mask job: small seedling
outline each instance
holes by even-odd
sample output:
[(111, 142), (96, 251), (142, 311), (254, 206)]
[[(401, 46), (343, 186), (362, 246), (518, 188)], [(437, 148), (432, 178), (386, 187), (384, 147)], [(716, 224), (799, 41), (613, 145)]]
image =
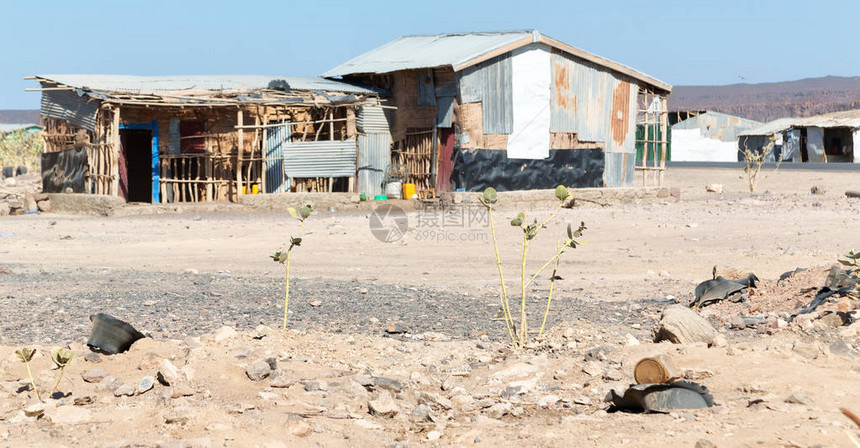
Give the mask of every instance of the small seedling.
[(511, 310), (498, 248), (493, 215), (493, 206), (498, 202), (497, 191), (491, 187), (484, 191), (481, 201), (488, 210), (493, 242), (501, 286), (500, 303), (507, 330), (515, 351), (524, 347), (527, 342), (528, 324), (526, 309), (526, 289), (542, 271), (555, 261), (553, 273), (550, 279), (550, 285), (548, 299), (541, 326), (537, 336), (542, 335), (549, 312), (555, 282), (557, 278), (558, 260), (567, 248), (575, 248), (585, 242), (579, 240), (586, 227), (582, 222), (575, 232), (571, 225), (567, 225), (567, 239), (562, 243), (557, 243), (555, 254), (532, 275), (526, 281), (526, 262), (530, 242), (535, 239), (540, 230), (546, 227), (549, 222), (553, 220), (564, 204), (573, 197), (566, 187), (560, 185), (555, 190), (555, 196), (559, 201), (558, 206), (550, 216), (540, 223), (536, 219), (531, 223), (527, 223), (527, 218), (525, 212), (519, 212), (514, 219), (510, 221), (511, 226), (521, 228), (523, 235), (523, 244), (520, 271), (521, 295), (519, 328), (516, 326)]
[(59, 347), (52, 352), (52, 360), (57, 366), (60, 370), (60, 374), (53, 388), (52, 392), (56, 392), (59, 385), (63, 377), (65, 367), (70, 364), (75, 355), (75, 352)]
[[(744, 156), (745, 166), (743, 173), (740, 178), (746, 177), (748, 187), (750, 192), (754, 192), (760, 179), (759, 177), (762, 166), (773, 151), (775, 142), (775, 138), (771, 137), (769, 143), (764, 146), (761, 151), (756, 151), (745, 146), (743, 150), (738, 151)], [(777, 162), (774, 172), (779, 169), (782, 159), (781, 155)]]
[(290, 281), (289, 277), (290, 261), (290, 256), (293, 248), (301, 245), (303, 229), (305, 220), (311, 215), (316, 213), (311, 202), (305, 202), (298, 211), (292, 207), (288, 208), (288, 211), (293, 218), (297, 219), (300, 223), (300, 228), (297, 236), (290, 235), (290, 246), (285, 250), (276, 252), (270, 256), (273, 260), (285, 266), (285, 294), (283, 324), (282, 328), (286, 328), (288, 314), (289, 296), (289, 287)]
[(40, 402), (43, 401), (41, 397), (38, 389), (33, 378), (29, 364), (36, 352), (36, 349), (30, 349), (26, 347), (16, 351), (16, 355), (21, 362), (25, 363), (30, 380), (34, 391), (35, 391), (36, 395)]

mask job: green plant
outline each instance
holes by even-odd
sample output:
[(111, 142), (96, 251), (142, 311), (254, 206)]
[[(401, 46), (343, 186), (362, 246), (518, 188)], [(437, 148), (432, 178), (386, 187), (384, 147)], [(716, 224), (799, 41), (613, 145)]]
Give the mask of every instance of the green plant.
[(270, 256), (273, 260), (285, 266), (285, 294), (284, 309), (283, 324), (282, 328), (286, 328), (288, 315), (289, 295), (289, 289), (290, 281), (289, 277), (290, 263), (290, 256), (293, 248), (301, 245), (302, 241), (302, 236), (305, 220), (311, 215), (316, 213), (311, 202), (305, 202), (297, 212), (295, 208), (291, 207), (287, 209), (291, 216), (300, 222), (299, 232), (297, 236), (290, 235), (290, 246), (285, 250), (276, 252)]
[(16, 355), (21, 362), (25, 363), (30, 380), (33, 388), (40, 402), (43, 401), (41, 397), (38, 389), (35, 383), (29, 364), (36, 352), (36, 349), (30, 349), (25, 347), (16, 351)]
[(56, 392), (64, 373), (64, 370), (67, 365), (70, 364), (75, 355), (75, 351), (71, 351), (58, 347), (52, 353), (52, 360), (59, 369), (60, 367), (60, 374), (53, 388), (52, 392)]
[(519, 326), (516, 325), (511, 309), (509, 297), (505, 281), (497, 240), (493, 214), (494, 206), (498, 201), (497, 191), (492, 186), (485, 190), (480, 200), (488, 210), (494, 248), (501, 287), (500, 302), (507, 331), (515, 351), (524, 347), (527, 342), (528, 328), (528, 321), (526, 307), (526, 289), (545, 268), (555, 261), (554, 268), (551, 278), (547, 302), (538, 336), (542, 335), (549, 312), (560, 257), (567, 248), (574, 248), (586, 242), (578, 240), (586, 228), (582, 222), (575, 231), (568, 223), (566, 239), (556, 244), (556, 252), (532, 275), (526, 281), (527, 256), (530, 244), (535, 238), (541, 229), (545, 228), (548, 223), (554, 219), (566, 201), (572, 198), (570, 191), (565, 186), (558, 186), (555, 191), (555, 196), (559, 203), (555, 210), (544, 220), (539, 223), (536, 219), (531, 223), (527, 223), (525, 212), (519, 212), (510, 224), (514, 227), (519, 227), (522, 231), (522, 254), (520, 266), (520, 309)]
[(0, 166), (19, 165), (24, 165), (31, 169), (37, 169), (40, 165), (40, 158), (44, 148), (44, 139), (42, 131), (30, 133), (30, 132), (19, 131), (10, 133), (4, 136), (0, 136)]
[[(770, 137), (770, 141), (759, 151), (754, 150), (744, 145), (744, 149), (738, 151), (744, 156), (745, 166), (743, 172), (740, 178), (746, 177), (748, 187), (750, 192), (754, 192), (760, 179), (759, 177), (762, 166), (774, 150), (775, 137)], [(778, 170), (782, 160), (781, 154), (777, 161), (774, 173)]]

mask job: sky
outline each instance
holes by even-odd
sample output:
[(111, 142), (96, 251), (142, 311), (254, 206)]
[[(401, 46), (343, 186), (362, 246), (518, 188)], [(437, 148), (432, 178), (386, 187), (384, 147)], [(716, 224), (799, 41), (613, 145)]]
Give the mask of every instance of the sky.
[(142, 1), (30, 1), (0, 0), (0, 109), (37, 109), (41, 95), (23, 89), (39, 87), (35, 82), (21, 79), (28, 75), (64, 73), (150, 75), (239, 74), (314, 76), (402, 35), (522, 29), (534, 29), (573, 46), (626, 65), (673, 85), (704, 85), (785, 81), (820, 76), (860, 76), (860, 40), (854, 32), (860, 13), (860, 3), (854, 0), (820, 1), (782, 0), (588, 1), (430, 1), (238, 1), (156, 0)]

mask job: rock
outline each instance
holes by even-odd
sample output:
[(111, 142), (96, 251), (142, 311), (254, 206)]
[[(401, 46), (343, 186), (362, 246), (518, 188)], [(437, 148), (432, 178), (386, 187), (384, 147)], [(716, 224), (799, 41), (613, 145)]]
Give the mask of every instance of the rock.
[(537, 366), (531, 364), (521, 363), (516, 363), (505, 369), (495, 372), (490, 376), (503, 381), (509, 378), (524, 378), (540, 370)]
[(712, 442), (706, 439), (700, 439), (695, 443), (695, 448), (716, 448), (716, 445)]
[(485, 410), (487, 417), (495, 419), (500, 419), (511, 411), (514, 406), (510, 403), (496, 403)]
[(272, 369), (269, 363), (264, 359), (260, 359), (247, 366), (246, 370), (246, 374), (250, 380), (255, 381), (260, 381), (270, 376)]
[(163, 359), (159, 362), (157, 376), (158, 381), (167, 386), (175, 385), (180, 382), (181, 378), (178, 369), (173, 363), (166, 359)]
[(161, 362), (164, 358), (156, 353), (150, 352), (143, 356), (143, 358), (138, 367), (139, 370), (148, 370), (158, 368)]
[(546, 408), (555, 405), (561, 399), (555, 395), (548, 395), (540, 398), (536, 403), (539, 407)]
[(166, 441), (158, 441), (155, 445), (156, 448), (212, 448), (212, 441), (208, 438), (198, 438), (196, 439), (186, 439)]
[(815, 195), (821, 195), (825, 194), (826, 190), (816, 185), (813, 185), (810, 189), (810, 194)]
[(839, 327), (843, 326), (844, 322), (842, 317), (837, 313), (832, 312), (823, 315), (819, 318), (819, 322), (827, 326), (832, 327)]
[(154, 386), (156, 379), (152, 376), (144, 376), (137, 384), (137, 393), (142, 394), (152, 389)]
[(728, 342), (724, 335), (719, 334), (713, 339), (709, 345), (709, 347), (718, 348), (722, 347), (726, 347), (728, 344)]
[(599, 375), (605, 371), (602, 364), (595, 361), (590, 361), (583, 366), (582, 371), (590, 376), (594, 377)]
[(375, 377), (374, 380), (374, 386), (378, 388), (388, 390), (395, 393), (400, 393), (403, 389), (402, 383), (396, 379), (381, 377)]
[(603, 379), (607, 381), (621, 381), (625, 377), (623, 373), (620, 369), (615, 368), (611, 368), (606, 371), (603, 375)]
[(435, 332), (425, 332), (419, 335), (421, 339), (429, 341), (446, 342), (451, 340), (451, 338), (443, 333)]
[(310, 435), (314, 432), (313, 427), (309, 424), (302, 420), (291, 420), (293, 421), (288, 421), (286, 426), (288, 431), (293, 435), (299, 437), (306, 437)]
[(431, 408), (425, 404), (421, 404), (417, 405), (409, 415), (418, 421), (430, 421)]
[(729, 320), (729, 328), (736, 330), (742, 330), (746, 328), (747, 324), (743, 317), (739, 315), (733, 315)]
[(626, 341), (625, 342), (626, 346), (636, 346), (640, 345), (640, 341), (634, 336), (633, 335), (628, 333), (625, 337)]
[(368, 294), (368, 289), (366, 288), (360, 288), (359, 291), (360, 294)]
[(52, 208), (51, 201), (49, 200), (45, 200), (37, 202), (37, 207), (40, 212), (48, 213), (52, 212)]
[(118, 397), (123, 396), (134, 396), (137, 388), (137, 384), (133, 383), (128, 383), (126, 384), (122, 384), (117, 387), (113, 392), (114, 396)]
[(92, 418), (92, 411), (89, 409), (76, 406), (59, 406), (50, 415), (52, 422), (56, 424), (78, 424), (90, 421)]
[(124, 383), (116, 378), (112, 376), (106, 376), (103, 380), (99, 382), (96, 386), (98, 390), (104, 390), (112, 393)]
[(261, 339), (269, 335), (271, 331), (271, 328), (265, 325), (260, 324), (262, 325), (258, 325), (255, 329), (254, 338), (257, 339)]
[(188, 336), (190, 337), (185, 338), (183, 342), (187, 345), (189, 349), (194, 350), (200, 349), (203, 348), (200, 337)]
[(399, 407), (389, 394), (387, 392), (382, 394), (375, 400), (370, 400), (367, 404), (369, 412), (372, 415), (391, 418), (395, 416), (399, 411)]
[(439, 440), (442, 436), (442, 432), (434, 430), (427, 433), (427, 440), (430, 441), (435, 441)]
[(35, 402), (24, 407), (24, 414), (29, 417), (37, 417), (41, 415), (45, 412), (46, 408), (46, 404), (39, 402)]
[(454, 377), (449, 375), (445, 378), (441, 384), (441, 389), (444, 391), (448, 391), (456, 387), (456, 382), (454, 379)]
[(588, 350), (585, 354), (583, 359), (587, 362), (594, 361), (605, 361), (608, 359), (606, 355), (613, 352), (617, 350), (616, 346), (605, 344)]
[(666, 340), (674, 343), (687, 344), (699, 342), (703, 342), (709, 344), (716, 338), (718, 334), (708, 321), (686, 306), (680, 305), (672, 305), (663, 310), (660, 322), (657, 323), (652, 330), (654, 337), (654, 342), (660, 342)]
[(11, 210), (9, 203), (5, 202), (0, 202), (0, 216), (5, 216), (10, 214)]
[(811, 343), (795, 342), (792, 348), (792, 351), (798, 354), (807, 359), (813, 360), (817, 358), (821, 353), (819, 349), (816, 345)]
[(99, 368), (95, 368), (89, 370), (81, 374), (83, 380), (88, 383), (98, 383), (102, 381), (106, 377), (110, 375), (106, 370)]
[(810, 405), (811, 401), (809, 397), (802, 393), (794, 393), (785, 399), (786, 403), (806, 405)]
[(101, 358), (99, 354), (95, 352), (92, 352), (83, 357), (86, 362), (99, 363), (101, 362)]
[(363, 419), (354, 419), (355, 425), (362, 429), (373, 430), (380, 430), (384, 429), (384, 427), (371, 421)]
[(227, 326), (223, 326), (217, 330), (214, 335), (214, 341), (219, 342), (236, 337), (238, 333), (236, 330), (231, 327)]
[(325, 381), (319, 380), (312, 380), (304, 382), (304, 390), (307, 392), (328, 391), (328, 385)]
[(707, 184), (705, 188), (707, 192), (716, 193), (722, 193), (723, 191), (723, 184), (714, 183), (712, 184)]
[(26, 211), (34, 211), (38, 210), (37, 202), (32, 194), (33, 193), (26, 193), (25, 196), (23, 209)]
[(843, 340), (840, 339), (832, 343), (829, 347), (829, 351), (835, 355), (842, 356), (848, 358), (855, 358), (860, 357), (860, 353), (859, 353), (850, 345)]
[(270, 386), (274, 388), (288, 388), (297, 382), (292, 378), (283, 372), (279, 371), (274, 371), (270, 376), (271, 379)]

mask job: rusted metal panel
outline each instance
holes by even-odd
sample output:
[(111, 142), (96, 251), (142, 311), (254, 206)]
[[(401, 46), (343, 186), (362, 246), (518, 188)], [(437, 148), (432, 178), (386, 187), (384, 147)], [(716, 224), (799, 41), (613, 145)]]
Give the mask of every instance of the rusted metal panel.
[(634, 178), (634, 172), (635, 154), (623, 152), (615, 152), (613, 153), (605, 153), (605, 162), (604, 181), (606, 187), (617, 187), (632, 186)]
[(550, 132), (573, 132), (577, 134), (580, 141), (604, 143), (605, 152), (621, 152), (630, 153), (635, 151), (636, 96), (638, 91), (638, 86), (627, 79), (623, 79), (611, 71), (584, 60), (554, 51), (551, 57), (552, 80), (550, 109), (551, 113)]
[(512, 70), (512, 64), (511, 53), (507, 53), (464, 70), (460, 80), (460, 95), (463, 103), (482, 102), (483, 106), (483, 132), (487, 134), (510, 134), (513, 130)]

